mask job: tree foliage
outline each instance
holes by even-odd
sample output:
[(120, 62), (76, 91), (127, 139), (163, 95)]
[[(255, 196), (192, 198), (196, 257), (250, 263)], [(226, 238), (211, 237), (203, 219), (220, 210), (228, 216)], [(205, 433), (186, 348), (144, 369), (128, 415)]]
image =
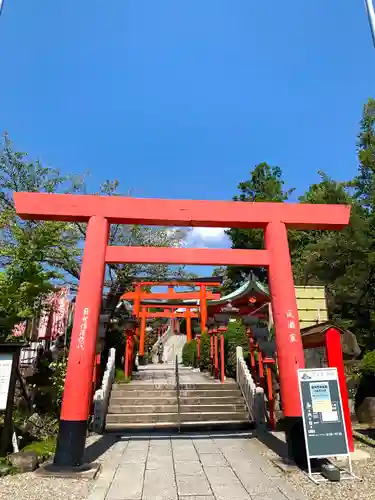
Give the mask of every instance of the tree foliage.
[[(294, 189), (285, 187), (285, 183), (282, 177), (282, 170), (277, 166), (271, 166), (264, 162), (257, 165), (250, 173), (250, 179), (239, 183), (238, 188), (240, 193), (232, 198), (235, 201), (250, 202), (283, 202), (288, 200)], [(246, 229), (230, 228), (227, 233), (232, 242), (232, 248), (255, 249), (260, 249), (264, 247), (263, 230), (257, 229)], [(226, 287), (228, 290), (233, 289), (240, 283), (249, 272), (253, 272), (257, 278), (263, 281), (266, 279), (266, 269), (262, 268), (236, 267), (228, 268)]]
[(40, 162), (29, 162), (26, 153), (14, 152), (9, 138), (5, 134), (3, 147), (0, 153), (0, 271), (0, 336), (5, 337), (10, 334), (13, 325), (20, 321), (34, 316), (40, 308), (41, 303), (58, 282), (65, 282), (65, 275), (69, 269), (74, 276), (79, 271), (72, 265), (80, 252), (78, 245), (80, 237), (72, 224), (57, 222), (33, 221), (23, 221), (16, 214), (12, 194), (17, 191), (42, 192), (50, 193), (57, 192), (78, 192), (81, 188), (83, 179), (73, 176), (62, 176), (58, 170), (42, 166)]
[[(13, 192), (76, 193), (87, 194), (86, 175), (62, 175), (58, 169), (45, 166), (39, 161), (30, 161), (26, 153), (15, 151), (9, 138), (5, 134), (0, 154), (0, 337), (7, 337), (16, 323), (36, 315), (49, 292), (59, 286), (68, 284), (74, 293), (79, 281), (86, 228), (86, 224), (50, 221), (21, 220), (16, 213), (13, 198)], [(186, 231), (155, 227), (112, 225), (109, 240), (110, 245), (139, 246), (179, 246), (186, 237)], [(109, 265), (104, 279), (106, 290), (126, 289), (131, 286), (132, 280), (138, 276), (148, 276), (154, 279), (164, 278), (168, 275), (184, 276), (184, 269), (157, 265)], [(118, 181), (105, 180), (96, 194), (108, 196), (116, 196), (120, 194)]]
[[(375, 348), (375, 237), (375, 135), (374, 131), (375, 115), (375, 101), (370, 98), (364, 107), (357, 144), (359, 166), (357, 176), (345, 182), (338, 182), (323, 172), (319, 171), (320, 181), (310, 186), (304, 194), (299, 197), (300, 203), (345, 204), (351, 205), (351, 224), (342, 231), (289, 231), (288, 236), (296, 285), (325, 285), (327, 292), (328, 306), (330, 318), (356, 333), (359, 342), (366, 350)], [(246, 202), (259, 201), (287, 201), (294, 190), (286, 189), (281, 169), (261, 162), (250, 174), (250, 179), (238, 185), (240, 193), (233, 199)], [(228, 234), (232, 242), (232, 248), (263, 248), (263, 240), (262, 231), (230, 229)], [(227, 269), (226, 273), (229, 278), (229, 289), (235, 289), (248, 273), (246, 268)], [(267, 274), (262, 270), (255, 273), (258, 279), (267, 282)]]
[(249, 340), (242, 322), (237, 320), (238, 321), (229, 322), (227, 330), (224, 335), (225, 349), (225, 371), (227, 376), (234, 378), (236, 377), (237, 363), (237, 346), (241, 346), (243, 350), (244, 359), (247, 360), (249, 353)]
[(184, 366), (187, 366), (196, 367), (198, 363), (197, 350), (197, 341), (198, 340), (194, 339), (190, 341), (185, 343), (182, 350), (182, 362)]
[[(358, 170), (355, 176), (345, 182), (336, 181), (323, 172), (319, 172), (320, 180), (308, 188), (299, 198), (300, 203), (351, 204), (351, 224), (342, 231), (288, 231), (295, 283), (305, 285), (322, 285), (326, 286), (330, 318), (356, 333), (360, 345), (368, 350), (375, 349), (375, 201), (375, 100), (369, 99), (364, 107), (357, 144)], [(16, 215), (12, 192), (21, 191), (55, 193), (87, 193), (86, 174), (63, 175), (56, 169), (44, 165), (39, 161), (30, 161), (25, 153), (14, 151), (9, 138), (5, 135), (0, 158), (0, 336), (9, 335), (14, 324), (35, 315), (47, 294), (57, 286), (68, 283), (74, 291), (79, 279), (86, 228), (84, 224), (48, 221), (23, 221)], [(260, 162), (251, 172), (248, 179), (239, 183), (235, 201), (250, 203), (257, 201), (288, 202), (295, 189), (286, 185), (281, 168)], [(180, 246), (186, 238), (186, 230), (149, 227), (112, 225), (109, 240), (110, 245), (163, 246)], [(185, 269), (165, 266), (127, 265), (112, 265), (107, 267), (105, 279), (106, 290), (113, 292), (127, 290), (136, 276), (146, 276), (157, 279), (169, 276), (184, 277)], [(228, 229), (227, 233), (232, 243), (232, 248), (259, 249), (264, 247), (263, 230)], [(249, 268), (217, 268), (213, 274), (224, 279), (222, 291), (227, 292), (236, 288), (249, 273)], [(96, 193), (108, 196), (119, 196), (121, 192), (118, 180), (105, 180)], [(252, 269), (258, 279), (267, 283), (267, 272), (263, 269)], [(207, 346), (202, 335), (204, 353)]]
[(203, 333), (202, 335), (201, 333), (200, 348), (200, 354), (199, 367), (201, 371), (210, 371), (211, 369), (210, 350), (210, 338), (208, 333)]

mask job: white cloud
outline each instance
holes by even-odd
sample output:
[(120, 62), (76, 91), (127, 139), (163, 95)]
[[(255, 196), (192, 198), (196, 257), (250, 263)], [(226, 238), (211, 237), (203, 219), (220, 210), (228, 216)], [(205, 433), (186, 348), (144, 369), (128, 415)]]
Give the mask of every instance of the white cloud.
[(209, 247), (225, 247), (229, 246), (229, 238), (225, 233), (225, 229), (221, 228), (212, 228), (200, 227), (198, 228), (194, 228), (189, 232), (187, 240), (187, 246), (202, 247), (200, 248)]
[(198, 238), (200, 238), (204, 240), (213, 241), (222, 240), (226, 236), (224, 232), (225, 230), (222, 228), (210, 228), (200, 227), (198, 228), (194, 228), (192, 232)]

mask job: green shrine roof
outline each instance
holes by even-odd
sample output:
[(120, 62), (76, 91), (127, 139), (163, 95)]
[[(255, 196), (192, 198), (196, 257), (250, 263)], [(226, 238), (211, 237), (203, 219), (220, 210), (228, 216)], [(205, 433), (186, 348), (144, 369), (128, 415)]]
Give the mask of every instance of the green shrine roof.
[[(215, 300), (208, 300), (208, 306), (214, 306), (224, 304), (235, 301), (247, 296), (252, 292), (262, 294), (269, 297), (268, 287), (256, 280), (252, 276), (244, 282), (241, 286), (232, 292), (228, 294), (223, 296), (219, 299)], [(199, 299), (182, 300), (174, 299), (170, 300), (167, 299), (158, 301), (152, 300), (142, 300), (142, 305), (146, 305), (151, 302), (153, 305), (157, 302), (161, 305), (174, 305), (181, 307), (185, 304), (188, 305), (199, 305)]]

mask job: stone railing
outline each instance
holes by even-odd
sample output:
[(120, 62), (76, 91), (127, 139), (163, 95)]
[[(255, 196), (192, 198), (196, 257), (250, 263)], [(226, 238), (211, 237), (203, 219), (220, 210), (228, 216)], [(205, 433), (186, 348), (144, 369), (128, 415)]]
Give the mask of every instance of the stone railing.
[(236, 378), (246, 403), (251, 418), (257, 427), (261, 429), (265, 427), (265, 397), (263, 388), (256, 385), (249, 370), (243, 357), (243, 350), (241, 346), (237, 346), (236, 351), (237, 361)]
[(105, 425), (105, 420), (109, 402), (109, 399), (113, 382), (115, 378), (115, 360), (116, 352), (114, 348), (111, 348), (110, 350), (108, 359), (105, 371), (103, 377), (101, 387), (95, 392), (94, 399), (94, 410), (93, 427), (93, 431), (98, 433), (102, 433), (104, 429)]

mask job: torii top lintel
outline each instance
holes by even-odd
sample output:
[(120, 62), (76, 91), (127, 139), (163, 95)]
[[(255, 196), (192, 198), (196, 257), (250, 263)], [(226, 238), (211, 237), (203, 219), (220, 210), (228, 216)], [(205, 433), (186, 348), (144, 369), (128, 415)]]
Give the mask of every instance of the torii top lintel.
[(148, 199), (124, 197), (19, 192), (14, 194), (15, 205), (18, 215), (25, 219), (87, 222), (93, 215), (105, 217), (110, 223), (189, 227), (263, 228), (270, 222), (283, 222), (288, 228), (301, 229), (342, 229), (349, 223), (350, 211), (350, 206), (342, 205), (248, 202), (155, 199)]
[(221, 281), (217, 281), (201, 279), (200, 281), (190, 280), (178, 280), (172, 279), (174, 280), (144, 281), (133, 281), (132, 285), (141, 287), (150, 286), (156, 287), (158, 286), (185, 287), (198, 287), (202, 286), (211, 287), (219, 287), (222, 283)]

